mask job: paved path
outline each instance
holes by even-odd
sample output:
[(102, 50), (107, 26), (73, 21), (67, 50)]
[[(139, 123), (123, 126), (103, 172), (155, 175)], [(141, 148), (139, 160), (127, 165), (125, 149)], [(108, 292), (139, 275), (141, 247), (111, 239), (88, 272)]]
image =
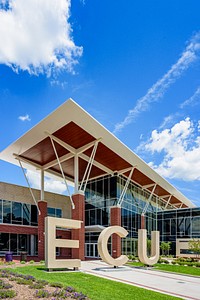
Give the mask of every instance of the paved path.
[(180, 275), (173, 273), (166, 273), (150, 269), (135, 268), (123, 266), (115, 269), (109, 266), (101, 261), (86, 261), (81, 263), (81, 270), (84, 272), (109, 279), (144, 288), (182, 298), (183, 299), (187, 299), (200, 300), (200, 278), (182, 275)]

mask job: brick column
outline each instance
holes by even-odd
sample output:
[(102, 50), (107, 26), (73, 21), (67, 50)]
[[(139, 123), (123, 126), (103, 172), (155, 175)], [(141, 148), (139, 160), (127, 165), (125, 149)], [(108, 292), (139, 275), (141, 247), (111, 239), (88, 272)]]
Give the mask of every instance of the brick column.
[(77, 259), (85, 260), (85, 198), (83, 194), (74, 194), (72, 197), (73, 201), (75, 205), (75, 209), (72, 209), (72, 219), (77, 220), (83, 221), (83, 222), (80, 229), (72, 229), (72, 239), (79, 240), (79, 248), (72, 248), (72, 258)]
[(47, 215), (47, 202), (45, 201), (39, 201), (38, 204), (38, 206), (40, 210), (41, 214), (39, 215), (38, 216), (38, 256), (39, 260), (44, 260), (45, 254), (45, 234), (44, 236), (45, 228), (45, 218)]
[(142, 214), (141, 217), (141, 229), (146, 229), (146, 226), (145, 221), (146, 223), (145, 215)]
[[(110, 210), (110, 225), (113, 226), (121, 226), (121, 208), (119, 207), (111, 207)], [(115, 258), (119, 257), (121, 254), (121, 239), (117, 234), (113, 234), (112, 237), (112, 257)]]

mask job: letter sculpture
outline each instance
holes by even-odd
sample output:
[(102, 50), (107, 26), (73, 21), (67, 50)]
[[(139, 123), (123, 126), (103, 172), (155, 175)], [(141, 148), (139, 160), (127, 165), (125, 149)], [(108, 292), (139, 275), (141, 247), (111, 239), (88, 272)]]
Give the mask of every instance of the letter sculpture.
[(56, 239), (56, 227), (59, 227), (71, 229), (77, 229), (81, 228), (81, 225), (82, 221), (68, 219), (51, 217), (46, 217), (45, 220), (45, 264), (46, 268), (50, 269), (57, 268), (77, 268), (81, 266), (81, 261), (78, 259), (61, 259), (57, 260), (56, 257), (56, 247), (71, 248), (79, 248), (79, 241), (77, 240), (60, 239)]
[(149, 265), (153, 266), (152, 265), (156, 264), (159, 258), (160, 253), (159, 240), (159, 231), (152, 231), (151, 234), (151, 257), (147, 257), (147, 230), (145, 229), (139, 229), (138, 232), (138, 256), (140, 261), (145, 264)]
[(124, 264), (128, 261), (128, 257), (124, 255), (122, 255), (119, 257), (115, 259), (109, 254), (107, 246), (108, 240), (113, 233), (114, 233), (120, 236), (121, 237), (126, 237), (128, 233), (127, 230), (120, 226), (111, 226), (104, 229), (99, 236), (98, 241), (98, 251), (103, 261), (111, 265), (116, 266), (120, 266)]

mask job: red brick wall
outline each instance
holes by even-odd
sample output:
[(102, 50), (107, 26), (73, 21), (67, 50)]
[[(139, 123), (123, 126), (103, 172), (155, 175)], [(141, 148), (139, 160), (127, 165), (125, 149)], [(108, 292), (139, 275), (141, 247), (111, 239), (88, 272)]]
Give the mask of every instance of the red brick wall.
[(4, 225), (0, 225), (0, 232), (3, 233), (21, 234), (32, 234), (37, 235), (38, 231), (38, 229), (36, 226), (35, 228), (27, 226), (23, 226), (3, 224)]
[(141, 229), (146, 229), (146, 223), (145, 225), (146, 221), (145, 223), (146, 219), (145, 221), (145, 215), (141, 215)]
[[(72, 254), (71, 253), (71, 249), (69, 248), (60, 248), (60, 256), (56, 258), (59, 259), (67, 259), (71, 258)], [(56, 230), (56, 236), (58, 236), (63, 239), (71, 239), (71, 231), (67, 230), (68, 231), (62, 230)]]
[(72, 219), (76, 220), (80, 220), (83, 221), (81, 228), (82, 229), (73, 229), (72, 232), (72, 239), (77, 240), (79, 240), (79, 247), (78, 249), (74, 248), (72, 250), (72, 258), (76, 258), (78, 259), (85, 260), (85, 199), (84, 195), (80, 194), (76, 194), (72, 196), (73, 201), (75, 205), (75, 209), (72, 209)]
[(45, 230), (45, 218), (47, 215), (47, 202), (45, 201), (39, 201), (38, 204), (41, 214), (39, 215), (38, 213), (38, 256), (39, 260), (44, 260), (45, 254), (45, 238), (44, 234)]
[[(121, 226), (121, 208), (117, 207), (111, 207), (110, 212), (110, 225), (113, 226)], [(113, 234), (112, 237), (112, 254), (113, 258), (116, 258), (120, 256), (121, 254), (121, 239), (117, 234)]]

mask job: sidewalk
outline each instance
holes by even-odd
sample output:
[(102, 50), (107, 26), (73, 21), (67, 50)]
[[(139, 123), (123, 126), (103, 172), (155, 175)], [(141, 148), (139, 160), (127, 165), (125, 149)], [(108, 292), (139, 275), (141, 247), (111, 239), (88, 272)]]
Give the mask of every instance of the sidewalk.
[(101, 261), (81, 261), (81, 271), (90, 274), (108, 279), (117, 281), (132, 285), (151, 290), (167, 294), (185, 299), (200, 300), (200, 278), (184, 275), (180, 275), (173, 273), (166, 273), (150, 269), (134, 268), (125, 266), (114, 268)]

